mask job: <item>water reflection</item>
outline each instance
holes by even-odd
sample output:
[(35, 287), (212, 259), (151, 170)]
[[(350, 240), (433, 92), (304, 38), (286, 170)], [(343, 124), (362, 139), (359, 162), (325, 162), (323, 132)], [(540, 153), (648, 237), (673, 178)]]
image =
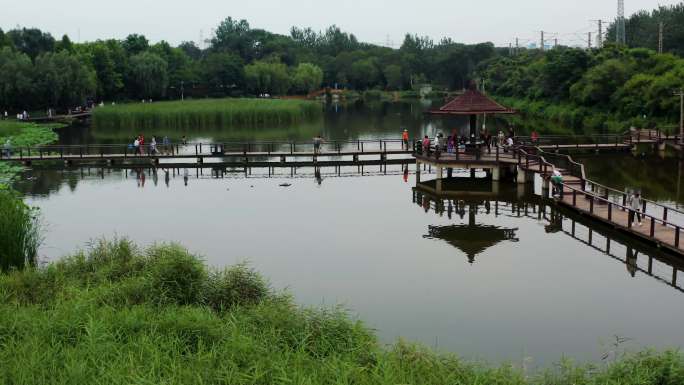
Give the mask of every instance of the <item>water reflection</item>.
[[(467, 224), (428, 226), (428, 233), (423, 238), (445, 241), (466, 254), (470, 264), (474, 263), (478, 255), (485, 254), (488, 249), (504, 242), (518, 242), (517, 228), (506, 228), (490, 225), (478, 224), (477, 218), (490, 216), (525, 217), (544, 222), (545, 233), (561, 233), (625, 265), (628, 275), (634, 278), (640, 273), (651, 277), (684, 293), (684, 285), (678, 281), (678, 273), (684, 270), (684, 262), (678, 257), (632, 239), (612, 229), (579, 215), (535, 194), (528, 187), (502, 184), (465, 178), (456, 178), (448, 183), (452, 188), (438, 195), (425, 183), (419, 183), (413, 190), (413, 203), (421, 207), (426, 213), (431, 212), (442, 217), (446, 214), (450, 220), (454, 212), (462, 221), (467, 213), (468, 219)], [(461, 186), (459, 191), (452, 186)]]

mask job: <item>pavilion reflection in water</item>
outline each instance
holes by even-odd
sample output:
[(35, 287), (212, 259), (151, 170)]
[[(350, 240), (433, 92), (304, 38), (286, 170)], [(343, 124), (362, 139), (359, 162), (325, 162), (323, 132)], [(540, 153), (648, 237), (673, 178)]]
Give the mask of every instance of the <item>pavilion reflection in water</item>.
[(441, 226), (428, 226), (428, 232), (423, 237), (429, 239), (442, 240), (455, 247), (467, 256), (469, 263), (474, 263), (476, 257), (492, 247), (507, 242), (518, 242), (517, 228), (506, 228), (476, 223), (477, 215), (486, 215), (503, 216), (511, 218), (530, 218), (542, 223), (546, 232), (563, 234), (623, 264), (629, 277), (635, 277), (639, 274), (647, 275), (684, 293), (684, 285), (679, 278), (680, 272), (684, 271), (684, 262), (679, 258), (656, 248), (637, 242), (610, 228), (599, 225), (577, 214), (554, 205), (552, 201), (542, 198), (524, 185), (514, 185), (490, 181), (485, 179), (455, 178), (443, 179), (444, 188), (441, 194), (436, 194), (431, 182), (419, 183), (413, 189), (413, 202), (427, 213), (432, 211), (440, 216), (447, 216), (450, 220), (456, 216), (463, 220), (468, 216), (467, 223)]
[(434, 189), (430, 182), (420, 183), (414, 188), (414, 202), (423, 207), (426, 212), (432, 210), (441, 215), (446, 214), (450, 220), (455, 214), (464, 220), (467, 214), (467, 223), (441, 226), (428, 226), (428, 232), (423, 238), (443, 240), (458, 249), (466, 255), (470, 264), (474, 263), (476, 257), (492, 247), (504, 242), (518, 242), (517, 232), (519, 228), (508, 228), (477, 223), (477, 217), (478, 213), (490, 214), (494, 212), (497, 216), (505, 211), (510, 212), (515, 212), (516, 208), (513, 204), (503, 208), (498, 207), (502, 197), (507, 196), (512, 200), (517, 201), (517, 190), (500, 191), (499, 183), (486, 180), (454, 178), (443, 180), (444, 188), (441, 194), (437, 195), (433, 193)]

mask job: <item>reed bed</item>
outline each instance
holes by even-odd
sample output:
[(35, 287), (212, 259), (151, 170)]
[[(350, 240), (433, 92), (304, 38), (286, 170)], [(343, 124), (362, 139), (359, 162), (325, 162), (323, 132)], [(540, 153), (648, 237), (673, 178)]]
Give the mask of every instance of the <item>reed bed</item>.
[(549, 372), (529, 375), (509, 364), (496, 367), (464, 361), (452, 355), (438, 354), (427, 348), (400, 341), (389, 347), (381, 346), (371, 330), (339, 309), (311, 309), (297, 306), (287, 294), (274, 291), (260, 275), (242, 264), (222, 270), (207, 269), (201, 260), (177, 245), (161, 245), (142, 250), (126, 240), (98, 241), (88, 250), (46, 266), (0, 274), (0, 384), (84, 384), (88, 383), (115, 384), (142, 383), (151, 384), (477, 384), (516, 385), (681, 384), (684, 377), (683, 356), (677, 352), (658, 353), (644, 352), (599, 365), (579, 366), (566, 362)]
[(174, 129), (203, 128), (225, 128), (246, 126), (251, 127), (293, 124), (319, 117), (322, 113), (322, 106), (317, 102), (297, 100), (234, 99), (206, 99), (199, 100), (128, 104), (100, 107), (95, 109), (93, 116), (93, 124), (99, 128)]
[(5, 271), (11, 269), (21, 269), (35, 262), (38, 248), (41, 240), (40, 236), (39, 225), (36, 211), (26, 205), (16, 193), (4, 187), (0, 186), (0, 270)]

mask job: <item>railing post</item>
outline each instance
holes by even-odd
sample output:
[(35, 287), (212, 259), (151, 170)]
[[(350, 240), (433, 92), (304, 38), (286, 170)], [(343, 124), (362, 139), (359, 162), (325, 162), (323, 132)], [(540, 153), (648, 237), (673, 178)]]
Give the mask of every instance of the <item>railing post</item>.
[(643, 200), (642, 204), (643, 208), (642, 206), (642, 211), (645, 215), (646, 214), (647, 204), (646, 200)]
[(612, 221), (612, 202), (609, 202), (608, 205), (608, 220), (611, 221)]
[(361, 145), (361, 151), (363, 154), (364, 150), (364, 144), (362, 141), (360, 145)]
[(677, 226), (675, 230), (675, 247), (678, 248), (679, 248), (680, 240), (680, 227)]
[(594, 199), (593, 195), (589, 195), (590, 199), (590, 214), (594, 214)]
[(573, 193), (572, 202), (573, 206), (576, 206), (577, 200), (577, 190), (573, 188)]
[(655, 234), (655, 219), (654, 217), (650, 217), (651, 221), (650, 226), (650, 237), (653, 238)]
[(667, 221), (668, 213), (668, 209), (667, 207), (663, 207), (663, 221)]

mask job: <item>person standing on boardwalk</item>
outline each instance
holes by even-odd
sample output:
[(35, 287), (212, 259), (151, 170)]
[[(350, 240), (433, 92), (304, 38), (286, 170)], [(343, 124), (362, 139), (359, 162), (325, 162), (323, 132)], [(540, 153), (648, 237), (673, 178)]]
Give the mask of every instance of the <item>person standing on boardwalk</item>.
[(140, 153), (139, 146), (140, 148), (140, 144), (139, 137), (135, 137), (133, 143), (133, 150), (135, 155), (137, 155)]
[(409, 134), (407, 129), (404, 129), (402, 135), (402, 139), (403, 145), (407, 151), (408, 149), (409, 151)]
[(152, 155), (156, 155), (158, 151), (157, 152), (157, 147), (156, 138), (153, 136), (150, 143), (149, 154)]
[(314, 154), (319, 154), (322, 141), (323, 141), (322, 137), (320, 134), (313, 138), (314, 150)]
[(630, 208), (629, 216), (629, 220), (630, 224), (634, 222), (635, 216), (638, 221), (638, 225), (642, 227), (641, 214), (642, 200), (639, 192), (635, 192), (630, 198), (630, 202), (629, 210)]
[(430, 144), (430, 140), (428, 136), (426, 134), (422, 142), (422, 145), (423, 153), (428, 154), (429, 154)]
[(530, 138), (531, 138), (531, 143), (537, 145), (539, 141), (539, 135), (536, 130), (532, 130)]
[(170, 146), (170, 142), (169, 137), (165, 135), (163, 138), (162, 145), (163, 143), (163, 147), (162, 151), (166, 153), (167, 154), (172, 154), (172, 150)]

